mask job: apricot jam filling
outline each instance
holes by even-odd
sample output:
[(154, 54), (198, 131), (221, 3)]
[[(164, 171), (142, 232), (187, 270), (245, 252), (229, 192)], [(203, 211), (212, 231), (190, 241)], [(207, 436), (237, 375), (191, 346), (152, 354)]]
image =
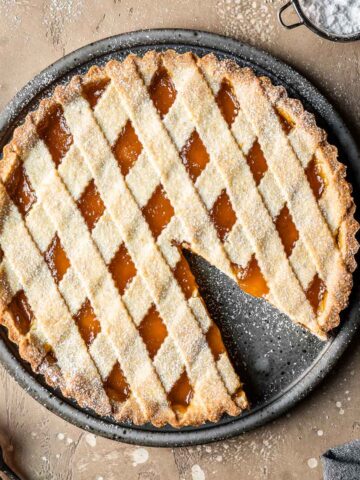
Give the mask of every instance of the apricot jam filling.
[(114, 366), (110, 374), (104, 384), (105, 391), (111, 400), (122, 403), (128, 399), (130, 395), (130, 388), (127, 382), (118, 362)]
[(232, 265), (234, 271), (237, 277), (237, 281), (240, 288), (245, 292), (256, 297), (263, 297), (269, 293), (269, 289), (267, 285), (266, 281), (261, 271), (257, 261), (254, 255), (253, 255), (247, 266), (243, 268), (235, 264)]
[(58, 235), (55, 235), (47, 250), (44, 255), (45, 260), (49, 267), (52, 275), (57, 283), (61, 281), (67, 270), (70, 266), (70, 263), (62, 246)]
[(325, 285), (321, 278), (316, 274), (313, 279), (308, 288), (306, 294), (308, 300), (312, 307), (315, 314), (317, 314), (320, 310), (320, 312), (324, 309), (325, 305), (326, 297), (327, 294)]
[(233, 88), (228, 81), (224, 80), (221, 84), (219, 91), (216, 97), (216, 101), (225, 120), (230, 127), (233, 122), (239, 110), (239, 104), (235, 95)]
[(95, 82), (90, 82), (87, 84), (82, 86), (82, 92), (84, 97), (85, 97), (92, 109), (94, 109), (100, 98), (106, 89), (110, 81), (110, 80), (106, 78)]
[(166, 194), (161, 185), (159, 185), (156, 189), (145, 207), (143, 207), (142, 212), (149, 226), (151, 231), (155, 238), (157, 238), (165, 227), (170, 221), (174, 214), (174, 210)]
[(194, 275), (192, 273), (188, 263), (181, 251), (180, 252), (180, 259), (175, 267), (173, 272), (175, 277), (179, 284), (186, 298), (189, 299), (198, 289)]
[(6, 188), (9, 195), (12, 200), (18, 208), (21, 214), (24, 216), (27, 214), (36, 200), (36, 196), (33, 190), (29, 180), (25, 172), (23, 165), (19, 164), (15, 170), (12, 173), (6, 184)]
[(268, 166), (266, 160), (262, 151), (260, 145), (257, 140), (256, 140), (250, 150), (246, 158), (248, 164), (253, 175), (256, 185), (260, 185), (259, 184), (261, 180), (268, 169)]
[(142, 338), (146, 346), (150, 356), (152, 360), (153, 359), (167, 336), (167, 329), (154, 305), (153, 305), (148, 312), (142, 321), (139, 327), (139, 331)]
[(288, 135), (292, 129), (293, 129), (295, 124), (291, 117), (281, 110), (279, 108), (276, 113), (281, 124), (283, 130), (286, 135)]
[(168, 400), (172, 408), (176, 413), (180, 414), (184, 414), (191, 401), (193, 397), (193, 391), (190, 382), (185, 369), (179, 378), (175, 383), (171, 390), (168, 394)]
[(210, 212), (210, 216), (217, 230), (218, 235), (221, 241), (225, 241), (226, 237), (231, 230), (236, 221), (236, 215), (232, 207), (231, 202), (227, 193), (225, 189), (224, 189), (215, 202)]
[(141, 143), (138, 138), (136, 133), (130, 121), (127, 122), (120, 135), (113, 147), (113, 152), (123, 175), (126, 176), (131, 168), (135, 163), (143, 148)]
[(29, 332), (32, 322), (34, 318), (33, 313), (29, 305), (26, 297), (24, 291), (19, 291), (13, 298), (8, 306), (8, 310), (12, 313), (15, 325), (20, 334), (25, 335)]
[(95, 225), (104, 212), (105, 208), (104, 204), (98, 191), (95, 184), (93, 179), (86, 188), (79, 200), (77, 201), (77, 205), (90, 231), (95, 227)]
[(109, 269), (111, 273), (116, 286), (120, 294), (122, 296), (126, 288), (132, 279), (136, 274), (136, 268), (126, 248), (124, 243), (122, 243), (113, 258), (109, 265)]
[(45, 143), (57, 168), (58, 167), (62, 159), (69, 149), (73, 142), (73, 138), (64, 116), (62, 107), (59, 105), (44, 121), (42, 125), (38, 127), (38, 135)]
[(214, 357), (215, 361), (218, 361), (221, 355), (221, 354), (225, 353), (225, 348), (221, 335), (219, 328), (214, 324), (209, 328), (209, 329), (206, 335), (206, 339), (210, 349)]
[(326, 186), (326, 181), (324, 173), (322, 171), (320, 164), (316, 160), (315, 155), (308, 165), (305, 171), (308, 181), (316, 199), (318, 200), (321, 196)]
[(164, 67), (160, 67), (154, 75), (149, 88), (149, 95), (153, 102), (161, 117), (165, 116), (174, 102), (176, 97), (176, 91), (173, 83), (167, 71)]
[(205, 147), (199, 136), (195, 129), (185, 144), (180, 154), (182, 161), (190, 176), (194, 183), (198, 177), (202, 172), (206, 166), (210, 159)]
[(100, 324), (96, 317), (92, 307), (89, 300), (87, 299), (82, 306), (78, 312), (74, 317), (74, 319), (79, 329), (81, 335), (87, 346), (91, 345), (95, 339), (98, 334), (101, 330)]
[(299, 238), (299, 234), (293, 221), (290, 213), (287, 206), (285, 205), (280, 212), (275, 221), (276, 228), (282, 241), (287, 256), (289, 257), (291, 254), (296, 242)]

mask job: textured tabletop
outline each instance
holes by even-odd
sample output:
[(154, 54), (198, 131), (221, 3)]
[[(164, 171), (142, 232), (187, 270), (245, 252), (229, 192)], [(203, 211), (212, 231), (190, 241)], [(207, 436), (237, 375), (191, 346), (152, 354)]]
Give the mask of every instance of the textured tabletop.
[[(339, 443), (360, 437), (360, 385), (358, 380), (360, 363), (360, 341), (355, 341), (332, 373), (315, 392), (289, 413), (271, 424), (228, 441), (190, 448), (164, 449), (133, 447), (94, 436), (68, 424), (39, 405), (29, 396), (0, 368), (0, 438), (12, 452), (15, 464), (24, 479), (95, 480), (131, 479), (152, 480), (203, 480), (208, 479), (275, 480), (321, 480), (322, 472), (319, 457), (326, 449)], [(318, 86), (339, 110), (355, 135), (360, 134), (360, 92), (358, 80), (360, 68), (360, 42), (351, 44), (334, 44), (318, 38), (304, 28), (291, 31), (284, 30), (277, 24), (276, 11), (285, 0), (186, 0), (112, 0), (99, 1), (93, 0), (0, 0), (0, 109), (4, 106), (20, 88), (38, 72), (65, 54), (90, 42), (118, 33), (145, 28), (177, 27), (202, 29), (232, 36), (263, 48), (295, 67)]]

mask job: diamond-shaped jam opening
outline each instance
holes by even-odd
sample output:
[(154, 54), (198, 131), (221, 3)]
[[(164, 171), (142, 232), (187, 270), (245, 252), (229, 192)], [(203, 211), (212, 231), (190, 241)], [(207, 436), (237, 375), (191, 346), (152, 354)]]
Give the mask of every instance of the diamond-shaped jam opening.
[(121, 244), (118, 250), (114, 256), (109, 266), (109, 269), (120, 294), (123, 295), (124, 291), (131, 280), (136, 274), (136, 268), (124, 244)]
[(139, 327), (139, 331), (144, 342), (150, 355), (151, 359), (153, 359), (167, 336), (167, 329), (162, 320), (155, 306), (153, 305), (145, 316), (141, 323)]
[(216, 97), (216, 101), (220, 109), (225, 120), (230, 127), (233, 122), (239, 110), (239, 104), (232, 86), (230, 84), (226, 79), (222, 83), (218, 93)]
[(285, 112), (278, 110), (276, 112), (281, 124), (283, 130), (286, 135), (287, 135), (290, 133), (294, 126), (294, 123), (290, 116), (285, 113)]
[(198, 289), (194, 275), (192, 273), (188, 263), (183, 254), (182, 255), (180, 251), (180, 259), (174, 269), (174, 275), (182, 290), (186, 298), (189, 299)]
[(83, 304), (78, 312), (74, 317), (76, 323), (83, 339), (88, 346), (92, 344), (96, 337), (101, 331), (101, 327), (99, 322), (96, 317), (92, 307), (88, 298)]
[(36, 195), (25, 172), (25, 170), (22, 164), (19, 164), (17, 168), (14, 170), (6, 184), (6, 188), (9, 195), (12, 200), (18, 208), (21, 214), (25, 216), (29, 211), (36, 200)]
[(326, 288), (325, 284), (318, 274), (316, 274), (311, 282), (308, 287), (306, 292), (306, 296), (313, 309), (314, 313), (316, 314), (324, 308), (326, 297)]
[(256, 140), (250, 150), (246, 158), (248, 164), (253, 175), (256, 185), (260, 185), (259, 184), (261, 180), (268, 169), (268, 166), (260, 145), (257, 140)]
[(185, 144), (180, 154), (182, 161), (186, 168), (194, 183), (206, 166), (210, 159), (206, 149), (197, 132), (194, 130), (187, 142)]
[(110, 81), (108, 78), (106, 78), (101, 80), (95, 81), (82, 86), (82, 91), (83, 95), (88, 102), (91, 108), (94, 109), (100, 98), (106, 89)]
[(214, 357), (215, 361), (218, 361), (221, 355), (221, 354), (225, 353), (225, 348), (221, 335), (219, 328), (214, 324), (209, 328), (209, 329), (206, 335), (206, 339), (210, 349)]
[(77, 202), (78, 207), (81, 212), (84, 219), (90, 231), (92, 231), (100, 217), (103, 215), (105, 208), (104, 204), (98, 191), (95, 184), (93, 179), (86, 188), (81, 197)]
[(57, 168), (68, 151), (73, 142), (73, 138), (65, 119), (62, 107), (59, 105), (46, 119), (40, 127), (39, 125), (38, 132), (39, 136), (45, 143)]
[(154, 75), (149, 88), (149, 94), (153, 102), (161, 117), (165, 116), (174, 102), (176, 97), (176, 91), (172, 80), (166, 69), (164, 67), (160, 67)]
[(135, 163), (143, 148), (133, 127), (130, 121), (127, 121), (125, 126), (119, 136), (119, 137), (113, 147), (113, 151), (115, 158), (116, 158), (123, 176), (127, 175), (129, 171)]
[(186, 370), (184, 371), (174, 385), (171, 390), (168, 394), (168, 400), (173, 410), (177, 413), (181, 414), (185, 412), (191, 401), (193, 397), (193, 390), (188, 377)]
[(226, 238), (228, 234), (231, 230), (236, 221), (236, 215), (232, 207), (230, 199), (225, 189), (224, 189), (215, 202), (210, 212), (210, 216), (217, 230), (218, 235), (222, 243)]
[(16, 329), (18, 330), (21, 335), (25, 335), (29, 332), (34, 316), (32, 311), (30, 307), (24, 291), (19, 291), (12, 299), (8, 306), (8, 310), (12, 313)]
[(280, 212), (275, 221), (276, 228), (282, 241), (287, 256), (290, 256), (294, 247), (296, 243), (299, 238), (299, 234), (293, 221), (290, 213), (287, 206), (285, 205)]
[(118, 362), (114, 366), (109, 376), (105, 382), (104, 387), (107, 394), (110, 399), (116, 402), (123, 403), (129, 398), (130, 394), (130, 388), (126, 380), (124, 375)]
[(253, 296), (258, 297), (263, 297), (269, 293), (269, 289), (265, 279), (261, 271), (257, 261), (254, 254), (245, 268), (239, 266), (234, 264), (232, 266), (237, 277), (238, 284), (241, 289), (245, 292)]
[(142, 210), (142, 212), (155, 238), (157, 238), (169, 222), (174, 214), (174, 210), (166, 194), (161, 185), (159, 185), (154, 192), (152, 196), (149, 200), (147, 204)]
[(61, 282), (61, 281), (67, 270), (70, 266), (69, 260), (63, 248), (58, 235), (55, 235), (48, 248), (44, 255), (45, 260), (48, 265), (52, 275), (57, 283)]
[(305, 171), (308, 181), (316, 199), (318, 200), (321, 196), (326, 186), (325, 177), (319, 164), (316, 160), (315, 155), (308, 165)]

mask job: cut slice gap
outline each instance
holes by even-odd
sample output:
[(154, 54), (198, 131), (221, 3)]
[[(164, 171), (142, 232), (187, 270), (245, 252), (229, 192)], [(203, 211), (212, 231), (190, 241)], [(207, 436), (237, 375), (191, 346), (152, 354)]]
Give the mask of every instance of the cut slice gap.
[(288, 209), (287, 205), (284, 205), (280, 212), (275, 221), (276, 228), (283, 244), (287, 257), (290, 256), (295, 245), (299, 238), (299, 234), (297, 229), (292, 219), (292, 217)]
[(146, 346), (149, 353), (151, 359), (153, 359), (156, 355), (167, 335), (168, 334), (167, 329), (160, 316), (155, 306), (152, 305), (142, 321), (139, 327), (139, 331), (142, 338)]
[(24, 291), (20, 290), (13, 298), (7, 308), (11, 313), (13, 317), (14, 323), (16, 328), (21, 335), (26, 335), (30, 330), (31, 326), (34, 316)]
[(193, 389), (190, 383), (186, 370), (185, 369), (177, 381), (176, 381), (171, 390), (168, 394), (168, 400), (173, 410), (176, 414), (183, 415), (186, 411), (193, 397)]
[(221, 84), (220, 88), (216, 96), (216, 101), (226, 122), (231, 126), (239, 110), (239, 103), (234, 92), (233, 88), (227, 80), (223, 80)]
[(25, 216), (30, 210), (32, 206), (36, 200), (36, 195), (31, 185), (28, 177), (22, 164), (19, 164), (12, 173), (5, 186), (7, 190), (8, 194), (20, 211), (21, 215)]
[(129, 253), (128, 252), (124, 243), (122, 243), (113, 258), (109, 265), (109, 269), (111, 273), (116, 286), (120, 294), (123, 295), (128, 285), (132, 279), (136, 274), (137, 271)]
[(176, 90), (172, 80), (169, 74), (166, 69), (162, 66), (160, 66), (154, 75), (151, 82), (149, 89), (149, 95), (153, 102), (155, 107), (159, 113), (162, 118), (166, 115), (174, 102), (176, 98)]
[(115, 402), (122, 403), (128, 399), (130, 395), (130, 388), (121, 369), (119, 362), (117, 361), (108, 377), (104, 383), (104, 388), (108, 396), (111, 400)]
[(43, 140), (47, 147), (57, 168), (68, 151), (73, 142), (73, 138), (70, 130), (66, 122), (62, 107), (59, 104), (54, 110), (44, 121), (38, 128), (38, 135)]
[(88, 102), (91, 108), (94, 109), (99, 100), (106, 89), (110, 81), (108, 78), (103, 78), (105, 79), (90, 82), (82, 86), (82, 91), (83, 95)]
[(120, 169), (123, 176), (126, 176), (132, 167), (135, 163), (143, 149), (142, 145), (129, 119), (126, 124), (122, 130), (117, 140), (112, 148), (114, 155), (118, 163)]
[[(251, 406), (255, 408), (279, 394), (307, 369), (324, 347), (324, 343), (312, 334), (290, 320), (286, 315), (270, 304), (266, 298), (259, 298), (247, 293), (231, 278), (203, 258), (185, 249), (184, 254), (196, 279), (200, 295), (205, 304), (210, 316), (221, 332), (221, 337), (230, 360), (245, 387), (246, 393)], [(295, 357), (297, 362), (289, 367), (286, 361)]]
[(234, 225), (237, 219), (235, 212), (232, 207), (230, 199), (225, 189), (224, 189), (216, 200), (210, 212), (210, 216), (216, 228), (219, 237), (222, 242), (224, 241)]
[(198, 177), (202, 172), (208, 163), (210, 159), (206, 149), (198, 134), (196, 130), (194, 130), (182, 149), (180, 153), (181, 158), (183, 163), (189, 174), (194, 183)]
[(259, 142), (256, 140), (252, 146), (246, 157), (247, 162), (253, 175), (256, 185), (258, 186), (261, 180), (268, 169), (268, 166), (264, 155), (260, 146)]
[(87, 346), (91, 345), (101, 330), (100, 324), (96, 317), (90, 302), (88, 298), (81, 307), (77, 314), (73, 317), (76, 323), (83, 339)]
[(51, 273), (57, 283), (61, 282), (62, 279), (70, 266), (69, 260), (57, 234), (56, 234), (50, 244), (44, 255), (45, 260), (49, 267)]
[(316, 199), (319, 200), (323, 193), (326, 186), (326, 179), (324, 174), (318, 161), (314, 155), (306, 168), (305, 172), (309, 183), (312, 190)]
[(154, 237), (157, 238), (165, 227), (170, 221), (174, 214), (174, 210), (166, 193), (160, 184), (155, 190), (145, 207), (143, 207), (142, 212), (147, 222)]
[(92, 231), (100, 217), (102, 216), (105, 210), (105, 206), (97, 189), (94, 180), (92, 180), (85, 189), (79, 200), (77, 202), (78, 207), (90, 231)]

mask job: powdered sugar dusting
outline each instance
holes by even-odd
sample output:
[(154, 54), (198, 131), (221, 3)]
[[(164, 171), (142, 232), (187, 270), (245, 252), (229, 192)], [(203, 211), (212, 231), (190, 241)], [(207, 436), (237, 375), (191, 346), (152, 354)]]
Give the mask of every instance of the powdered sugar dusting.
[(255, 43), (258, 39), (262, 42), (267, 42), (271, 41), (271, 37), (274, 30), (274, 17), (276, 13), (277, 0), (219, 0), (217, 4), (217, 11), (222, 27), (227, 35), (246, 39), (251, 43)]
[(300, 0), (300, 4), (305, 14), (314, 25), (321, 29), (333, 34), (340, 36), (346, 36), (353, 35), (360, 32), (360, 0), (333, 0), (329, 1), (319, 0)]

